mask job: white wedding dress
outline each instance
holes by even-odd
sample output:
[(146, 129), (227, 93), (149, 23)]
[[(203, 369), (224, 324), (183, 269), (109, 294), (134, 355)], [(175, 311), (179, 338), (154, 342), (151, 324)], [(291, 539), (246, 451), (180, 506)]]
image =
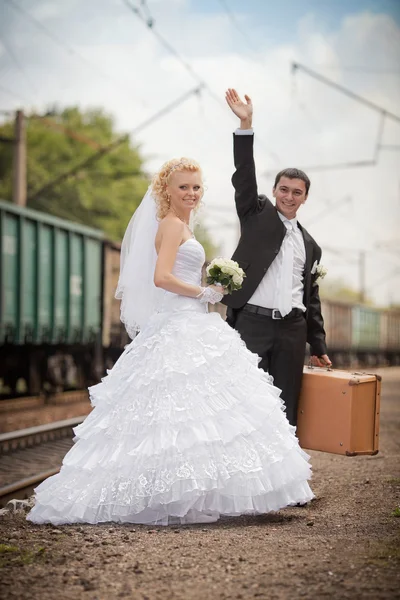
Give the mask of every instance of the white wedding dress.
[[(211, 522), (223, 515), (258, 514), (277, 510), (291, 504), (308, 501), (314, 497), (307, 481), (311, 475), (308, 455), (299, 447), (294, 428), (287, 421), (278, 389), (272, 385), (271, 378), (258, 367), (259, 358), (248, 350), (238, 334), (216, 313), (207, 313), (207, 308), (198, 300), (165, 292), (162, 304), (147, 325), (127, 347), (103, 381), (89, 389), (94, 409), (76, 429), (75, 444), (65, 457), (60, 473), (49, 478), (36, 488), (36, 503), (27, 518), (34, 523), (70, 524), (75, 523), (125, 522), (158, 525)], [(191, 238), (179, 247), (173, 273), (184, 282), (200, 285), (205, 252), (198, 241)]]

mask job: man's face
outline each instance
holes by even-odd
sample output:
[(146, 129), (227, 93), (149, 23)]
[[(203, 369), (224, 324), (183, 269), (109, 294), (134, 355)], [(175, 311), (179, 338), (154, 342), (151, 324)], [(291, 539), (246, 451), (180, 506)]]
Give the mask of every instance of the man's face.
[(295, 218), (298, 209), (307, 200), (306, 187), (305, 182), (299, 178), (291, 179), (287, 177), (281, 177), (277, 185), (273, 190), (273, 195), (276, 200), (276, 207), (279, 212), (289, 220)]

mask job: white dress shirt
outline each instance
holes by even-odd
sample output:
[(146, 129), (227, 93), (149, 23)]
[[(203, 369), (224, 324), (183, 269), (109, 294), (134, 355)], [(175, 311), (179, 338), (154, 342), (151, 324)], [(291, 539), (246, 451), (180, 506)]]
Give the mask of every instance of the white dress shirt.
[[(281, 247), (279, 252), (261, 281), (248, 303), (266, 308), (277, 308), (281, 291), (281, 285), (283, 266), (283, 252)], [(294, 251), (292, 287), (292, 308), (299, 308), (305, 312), (306, 309), (303, 303), (304, 285), (304, 271), (306, 258), (305, 247), (302, 233), (297, 224), (297, 219), (288, 220), (292, 224), (293, 230), (292, 236)], [(286, 219), (282, 214), (277, 212), (283, 223)]]
[(234, 131), (235, 135), (253, 135), (254, 132), (253, 129), (241, 129), (239, 128)]
[[(256, 290), (247, 303), (271, 309), (277, 308), (281, 292), (281, 287), (283, 267), (283, 252), (282, 245), (279, 252), (261, 281)], [(305, 247), (302, 233), (298, 226), (297, 219), (288, 220), (278, 210), (278, 215), (282, 222), (289, 221), (293, 229), (292, 235), (294, 255), (293, 260), (292, 299), (292, 308), (298, 308), (304, 311), (307, 310), (303, 303), (304, 285), (304, 271), (306, 259)], [(253, 135), (253, 129), (246, 130), (237, 129), (234, 135)]]

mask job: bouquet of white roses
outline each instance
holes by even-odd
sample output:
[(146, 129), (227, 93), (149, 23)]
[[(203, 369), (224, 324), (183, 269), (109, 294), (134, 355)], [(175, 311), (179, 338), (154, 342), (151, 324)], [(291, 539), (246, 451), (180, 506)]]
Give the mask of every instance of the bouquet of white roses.
[(229, 259), (215, 258), (211, 262), (206, 269), (207, 277), (207, 284), (219, 284), (226, 288), (229, 294), (230, 293), (241, 288), (245, 274), (243, 270), (239, 266), (237, 262)]

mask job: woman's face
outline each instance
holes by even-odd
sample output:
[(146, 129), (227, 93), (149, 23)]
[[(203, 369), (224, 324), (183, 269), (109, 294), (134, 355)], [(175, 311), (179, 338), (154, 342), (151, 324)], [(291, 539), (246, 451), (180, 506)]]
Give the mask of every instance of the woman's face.
[(203, 190), (201, 174), (199, 172), (185, 171), (177, 171), (172, 173), (167, 187), (167, 191), (170, 195), (171, 206), (178, 214), (192, 210), (197, 206), (203, 194)]

